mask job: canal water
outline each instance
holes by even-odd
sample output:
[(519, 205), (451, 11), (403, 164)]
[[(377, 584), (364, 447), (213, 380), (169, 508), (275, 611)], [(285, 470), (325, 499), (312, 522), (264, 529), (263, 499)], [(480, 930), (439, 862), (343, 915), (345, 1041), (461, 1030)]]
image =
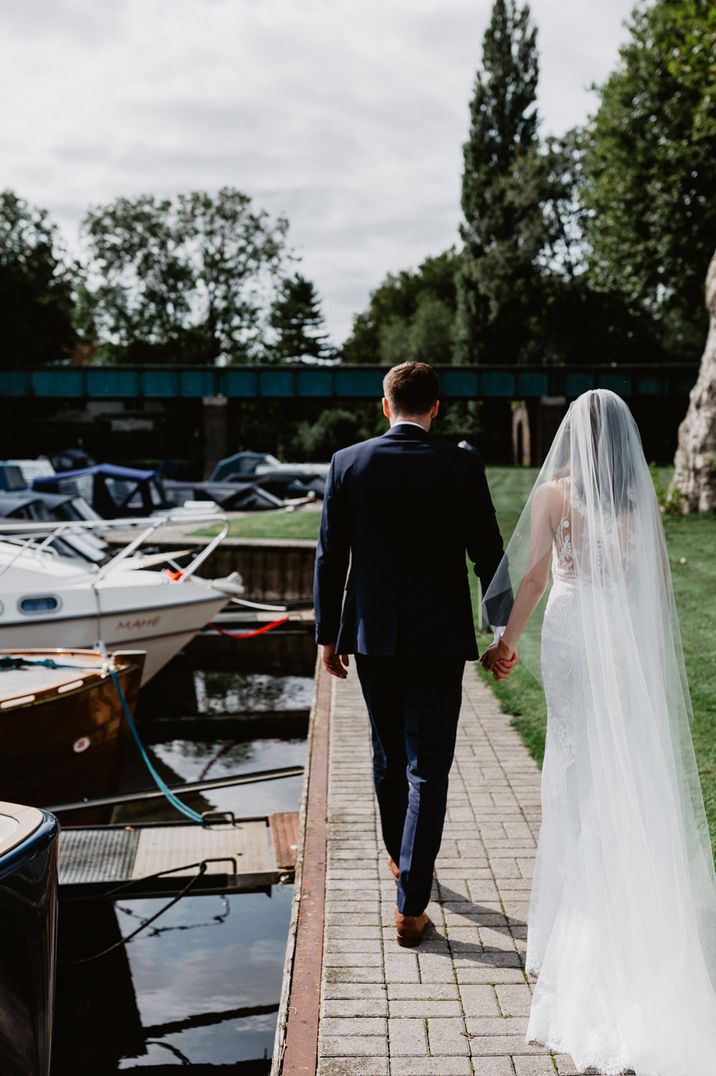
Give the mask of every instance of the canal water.
[[(63, 902), (60, 909), (60, 939), (53, 1076), (103, 1076), (107, 1073), (138, 1072), (153, 1076), (181, 1069), (196, 1074), (229, 1072), (247, 1076), (269, 1073), (281, 985), (293, 886), (280, 884), (265, 892), (183, 898), (130, 942), (90, 962), (76, 963), (112, 945), (156, 914), (168, 899)], [(289, 676), (280, 671), (237, 671), (198, 667), (183, 655), (153, 680), (139, 702), (139, 729), (159, 771), (170, 784), (304, 764), (308, 716), (313, 689), (312, 662), (297, 661), (294, 652)], [(195, 810), (221, 809), (245, 816), (298, 809), (303, 777), (292, 777), (183, 796)], [(161, 800), (115, 810), (113, 821), (176, 819), (176, 813)], [(146, 787), (150, 783), (133, 746), (123, 759), (122, 790)], [(288, 636), (285, 647), (296, 646)]]

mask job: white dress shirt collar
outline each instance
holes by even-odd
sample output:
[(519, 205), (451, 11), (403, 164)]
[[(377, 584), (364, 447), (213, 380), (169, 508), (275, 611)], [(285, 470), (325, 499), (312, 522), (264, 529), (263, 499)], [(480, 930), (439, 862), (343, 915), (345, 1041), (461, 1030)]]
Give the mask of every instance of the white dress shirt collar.
[(400, 420), (390, 427), (391, 430), (401, 425), (411, 425), (416, 426), (425, 432), (429, 432), (426, 428), (419, 423), (411, 420)]

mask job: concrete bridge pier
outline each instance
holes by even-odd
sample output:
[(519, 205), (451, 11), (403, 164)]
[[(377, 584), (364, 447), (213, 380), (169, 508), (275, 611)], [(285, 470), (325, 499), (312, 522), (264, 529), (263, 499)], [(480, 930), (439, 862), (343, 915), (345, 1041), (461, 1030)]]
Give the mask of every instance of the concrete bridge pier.
[(224, 396), (208, 396), (202, 398), (203, 460), (203, 478), (208, 479), (220, 459), (224, 458), (229, 454), (228, 447), (228, 398)]

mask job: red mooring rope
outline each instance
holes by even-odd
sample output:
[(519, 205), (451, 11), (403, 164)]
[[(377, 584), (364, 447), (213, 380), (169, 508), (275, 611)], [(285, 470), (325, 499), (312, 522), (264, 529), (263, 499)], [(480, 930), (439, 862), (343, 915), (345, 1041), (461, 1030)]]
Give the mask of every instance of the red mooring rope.
[(263, 634), (289, 621), (290, 618), (287, 616), (269, 623), (257, 629), (251, 631), (238, 633), (228, 631), (212, 623), (208, 624), (207, 627), (221, 635), (235, 639), (249, 638)]

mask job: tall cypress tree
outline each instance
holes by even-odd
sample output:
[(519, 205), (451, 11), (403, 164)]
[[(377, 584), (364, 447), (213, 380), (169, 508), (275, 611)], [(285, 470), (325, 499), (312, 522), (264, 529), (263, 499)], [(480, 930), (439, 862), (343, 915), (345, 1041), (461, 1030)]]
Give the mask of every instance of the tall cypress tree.
[(317, 292), (313, 283), (297, 272), (282, 282), (279, 293), (271, 308), (270, 323), (276, 334), (276, 339), (271, 348), (271, 357), (276, 361), (291, 361), (307, 356), (320, 359), (332, 358), (335, 352), (329, 342)]
[(538, 256), (544, 244), (544, 222), (541, 208), (543, 175), (538, 152), (536, 93), (538, 78), (537, 40), (528, 5), (519, 6), (516, 0), (495, 0), (483, 42), (482, 67), (477, 73), (471, 105), (469, 138), (465, 144), (461, 203), (464, 219), (460, 229), (465, 248), (457, 274), (458, 307), (455, 331), (455, 359), (459, 362), (519, 362), (533, 357), (530, 328), (537, 315), (535, 294), (539, 279)]

